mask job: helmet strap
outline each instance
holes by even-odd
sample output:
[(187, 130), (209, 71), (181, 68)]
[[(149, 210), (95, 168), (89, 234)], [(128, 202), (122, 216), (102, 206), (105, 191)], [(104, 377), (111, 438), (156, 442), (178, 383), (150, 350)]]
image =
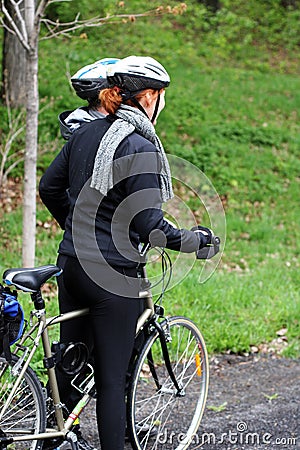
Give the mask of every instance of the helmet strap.
[(160, 94), (158, 91), (158, 96), (156, 102), (154, 111), (151, 119), (151, 123), (153, 124), (155, 120), (157, 115), (160, 102)]
[(158, 91), (158, 96), (156, 102), (154, 111), (152, 117), (150, 118), (143, 107), (142, 106), (136, 99), (135, 97), (131, 97), (130, 100), (136, 105), (139, 110), (145, 114), (147, 118), (149, 118), (151, 121), (151, 123), (154, 123), (155, 120), (157, 115), (160, 102), (160, 94)]

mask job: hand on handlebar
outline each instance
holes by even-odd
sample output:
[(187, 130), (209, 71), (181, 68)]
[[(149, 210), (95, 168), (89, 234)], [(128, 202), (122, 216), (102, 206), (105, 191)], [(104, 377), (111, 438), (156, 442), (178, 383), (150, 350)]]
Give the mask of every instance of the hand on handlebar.
[(212, 243), (213, 232), (209, 228), (198, 225), (192, 228), (191, 231), (194, 231), (195, 233), (200, 235), (201, 241), (201, 247), (204, 247)]
[(216, 255), (219, 251), (220, 242), (220, 238), (214, 235), (213, 231), (211, 229), (199, 225), (192, 228), (191, 230), (198, 234), (199, 232), (201, 239), (201, 247), (197, 252), (196, 250), (196, 255), (197, 259), (209, 259)]

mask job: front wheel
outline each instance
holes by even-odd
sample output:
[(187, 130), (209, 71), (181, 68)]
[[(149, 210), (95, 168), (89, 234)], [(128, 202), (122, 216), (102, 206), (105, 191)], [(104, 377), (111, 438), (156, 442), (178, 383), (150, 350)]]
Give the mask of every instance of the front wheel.
[[(0, 431), (2, 436), (10, 437), (14, 438), (39, 433), (45, 431), (46, 417), (46, 412), (45, 399), (40, 381), (35, 373), (32, 369), (28, 368), (25, 372), (15, 392), (11, 394), (19, 374), (14, 372), (14, 367), (20, 359), (13, 355), (11, 363), (8, 363), (4, 358), (0, 357)], [(7, 447), (16, 450), (39, 450), (42, 446), (42, 440), (26, 440), (22, 441), (16, 441)]]
[(137, 450), (183, 450), (188, 448), (192, 443), (196, 443), (197, 431), (201, 421), (207, 397), (209, 378), (208, 358), (205, 343), (201, 334), (196, 325), (190, 320), (184, 317), (173, 317), (161, 324), (168, 338), (168, 350), (174, 373), (181, 390), (179, 395), (168, 373), (163, 356), (158, 331), (153, 332), (145, 344), (137, 360), (132, 376), (127, 398), (129, 431), (133, 448)]

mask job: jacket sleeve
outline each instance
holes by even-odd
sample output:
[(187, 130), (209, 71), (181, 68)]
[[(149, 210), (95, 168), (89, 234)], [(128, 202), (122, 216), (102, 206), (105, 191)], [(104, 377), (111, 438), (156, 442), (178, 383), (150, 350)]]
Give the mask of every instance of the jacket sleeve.
[(149, 240), (155, 244), (155, 235), (161, 243), (157, 243), (156, 245), (164, 246), (170, 249), (183, 252), (190, 253), (195, 251), (202, 247), (201, 236), (187, 229), (177, 229), (164, 219), (162, 208), (159, 169), (159, 160), (157, 152), (153, 151), (140, 154), (132, 158), (130, 170), (131, 176), (127, 178), (126, 185), (128, 204), (132, 217), (132, 223), (142, 242), (146, 244)]
[(65, 227), (65, 222), (69, 212), (69, 207), (70, 205), (68, 192), (69, 184), (68, 158), (69, 154), (68, 142), (67, 143), (48, 168), (40, 180), (39, 189), (40, 198), (50, 212), (63, 230)]

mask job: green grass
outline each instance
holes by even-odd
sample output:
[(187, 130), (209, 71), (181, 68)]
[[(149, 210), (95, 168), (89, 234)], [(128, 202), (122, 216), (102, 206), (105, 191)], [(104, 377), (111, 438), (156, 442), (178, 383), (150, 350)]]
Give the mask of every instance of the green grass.
[[(202, 263), (197, 261), (187, 277), (166, 294), (165, 305), (168, 313), (189, 315), (199, 325), (204, 335), (210, 353), (230, 351), (248, 353), (251, 347), (276, 339), (278, 329), (287, 328), (288, 345), (283, 354), (291, 357), (300, 357), (299, 257), (300, 249), (299, 208), (300, 160), (300, 116), (299, 48), (296, 44), (296, 34), (292, 35), (288, 46), (286, 34), (266, 35), (267, 28), (263, 18), (261, 27), (254, 30), (251, 23), (255, 19), (250, 8), (259, 7), (258, 2), (247, 2), (250, 23), (242, 16), (223, 15), (206, 23), (206, 31), (202, 19), (205, 15), (198, 2), (192, 1), (187, 13), (182, 16), (170, 16), (141, 19), (134, 23), (107, 25), (98, 30), (85, 30), (86, 36), (74, 34), (71, 39), (64, 38), (40, 42), (40, 88), (41, 106), (46, 106), (40, 114), (40, 150), (48, 149), (45, 154), (40, 153), (38, 164), (39, 177), (64, 143), (59, 134), (57, 116), (62, 110), (74, 108), (82, 103), (72, 91), (67, 80), (67, 73), (73, 74), (84, 64), (108, 56), (122, 57), (131, 54), (151, 54), (164, 64), (171, 74), (171, 84), (166, 93), (167, 104), (159, 119), (157, 130), (168, 153), (185, 159), (204, 172), (213, 184), (221, 199), (226, 213), (226, 243), (220, 266), (205, 284), (199, 284), (199, 274)], [(0, 270), (21, 264), (21, 210), (18, 208), (9, 213), (0, 212), (0, 240), (1, 250)], [(36, 264), (55, 263), (58, 244), (62, 235), (43, 206), (38, 202), (37, 253)], [(200, 200), (183, 191), (182, 195), (189, 208), (198, 213), (202, 208)], [(134, 1), (128, 6), (142, 11), (147, 3)], [(176, 266), (174, 277), (180, 278), (181, 268)], [(21, 175), (22, 165), (14, 171), (14, 176)], [(159, 2), (151, 1), (147, 7), (155, 7)], [(102, 8), (111, 8), (110, 2), (105, 2)], [(251, 33), (256, 35), (256, 41), (250, 40)], [(56, 306), (51, 298), (51, 308)], [(5, 124), (0, 131), (5, 133)]]
[(198, 324), (205, 338), (210, 353), (230, 351), (240, 353), (249, 351), (250, 347), (269, 342), (277, 338), (276, 331), (286, 327), (289, 346), (284, 353), (290, 356), (299, 356), (300, 308), (298, 298), (299, 284), (296, 280), (297, 272), (295, 268), (288, 269), (269, 257), (266, 261), (255, 269), (247, 272), (243, 271), (220, 269), (204, 284), (198, 284), (198, 269), (197, 265), (202, 263), (197, 262), (193, 270), (184, 281), (167, 294), (165, 302), (168, 311), (179, 314), (186, 314)]

